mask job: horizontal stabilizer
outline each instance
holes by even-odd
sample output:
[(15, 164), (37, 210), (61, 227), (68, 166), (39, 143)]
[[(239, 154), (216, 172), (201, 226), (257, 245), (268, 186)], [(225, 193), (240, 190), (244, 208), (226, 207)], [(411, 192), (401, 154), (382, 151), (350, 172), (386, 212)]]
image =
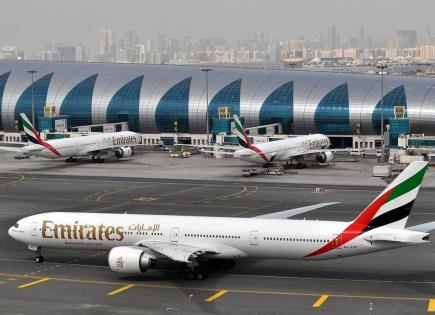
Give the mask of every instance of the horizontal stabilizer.
[(412, 231), (428, 233), (435, 230), (435, 221), (431, 221), (433, 222), (430, 222), (422, 224), (409, 227), (406, 228), (406, 230), (410, 230)]
[(307, 212), (335, 204), (338, 204), (338, 202), (331, 202), (327, 203), (321, 203), (303, 207), (286, 210), (267, 214), (254, 217), (254, 218), (265, 219), (287, 219), (294, 216)]

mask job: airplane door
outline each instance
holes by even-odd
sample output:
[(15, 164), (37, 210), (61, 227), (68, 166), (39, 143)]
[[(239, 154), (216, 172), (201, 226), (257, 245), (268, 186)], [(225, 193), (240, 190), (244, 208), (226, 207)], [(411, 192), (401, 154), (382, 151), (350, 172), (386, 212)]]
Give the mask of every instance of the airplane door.
[(259, 232), (257, 231), (251, 231), (250, 236), (250, 245), (258, 245), (259, 243)]
[(38, 224), (37, 222), (32, 222), (31, 225), (31, 236), (37, 236), (37, 232)]
[(341, 249), (342, 247), (342, 235), (340, 234), (335, 234), (337, 235), (333, 235), (333, 246), (337, 249)]
[(179, 241), (179, 228), (174, 227), (174, 228), (171, 229), (171, 242), (175, 243)]

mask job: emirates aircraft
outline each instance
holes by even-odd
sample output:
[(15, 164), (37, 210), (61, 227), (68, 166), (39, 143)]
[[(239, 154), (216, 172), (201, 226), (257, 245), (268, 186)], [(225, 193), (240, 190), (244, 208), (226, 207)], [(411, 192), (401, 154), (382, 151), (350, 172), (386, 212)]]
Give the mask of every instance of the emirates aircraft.
[(292, 216), (332, 204), (330, 203), (318, 204), (300, 208), (273, 213), (251, 218), (149, 215), (55, 212), (33, 215), (20, 220), (7, 231), (11, 237), (20, 242), (28, 244), (28, 248), (36, 252), (35, 262), (42, 262), (41, 248), (110, 250), (108, 261), (111, 270), (120, 273), (142, 273), (155, 266), (156, 262), (163, 259), (185, 263), (187, 267), (183, 274), (190, 279), (204, 279), (207, 275), (201, 267), (202, 259), (226, 259), (232, 262), (236, 259), (247, 257), (263, 259), (316, 260), (331, 259), (365, 254), (413, 245), (426, 244), (429, 240), (429, 232), (435, 229), (435, 222), (404, 228), (427, 168), (427, 162), (412, 162), (398, 177), (351, 222), (322, 221), (314, 220), (287, 220)]
[(131, 157), (134, 147), (141, 145), (141, 137), (136, 133), (128, 131), (109, 133), (104, 133), (93, 135), (44, 141), (24, 113), (21, 113), (23, 128), (27, 136), (28, 141), (30, 144), (20, 148), (1, 146), (1, 150), (11, 151), (23, 154), (32, 155), (51, 159), (66, 158), (66, 162), (76, 162), (76, 157), (83, 156), (92, 156), (92, 161), (98, 163), (104, 162), (104, 156), (111, 155), (120, 158)]
[[(249, 162), (262, 165), (266, 167), (270, 165), (274, 162), (289, 162), (296, 161), (298, 169), (304, 167), (304, 157), (309, 156), (315, 156), (318, 163), (329, 163), (333, 158), (333, 153), (340, 151), (349, 151), (345, 149), (328, 149), (330, 145), (330, 141), (328, 137), (322, 134), (314, 134), (289, 138), (253, 145), (250, 140), (237, 115), (234, 115), (235, 130), (238, 140), (239, 145), (244, 148), (234, 150), (234, 147), (223, 147), (225, 150), (219, 153), (223, 155), (231, 155), (235, 158)], [(211, 148), (201, 150), (202, 152), (215, 153)], [(234, 152), (228, 152), (232, 150)]]

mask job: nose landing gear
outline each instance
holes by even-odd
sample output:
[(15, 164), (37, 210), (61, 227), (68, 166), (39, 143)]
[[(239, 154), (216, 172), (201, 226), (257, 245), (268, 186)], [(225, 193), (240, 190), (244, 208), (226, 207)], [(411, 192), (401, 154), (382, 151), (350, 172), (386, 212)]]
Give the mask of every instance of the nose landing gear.
[(44, 260), (44, 258), (41, 253), (41, 247), (32, 245), (28, 245), (28, 249), (34, 251), (36, 256), (35, 257), (34, 259), (35, 263), (42, 263)]

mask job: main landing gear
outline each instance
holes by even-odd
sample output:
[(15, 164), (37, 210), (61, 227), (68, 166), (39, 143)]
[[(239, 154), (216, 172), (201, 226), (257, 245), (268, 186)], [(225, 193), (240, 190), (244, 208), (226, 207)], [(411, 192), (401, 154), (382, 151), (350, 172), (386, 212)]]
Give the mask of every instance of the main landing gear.
[(73, 157), (70, 157), (66, 159), (65, 162), (68, 163), (77, 162), (77, 159)]
[(103, 163), (105, 162), (104, 158), (102, 158), (98, 156), (92, 156), (92, 162), (95, 163)]
[(293, 161), (297, 161), (296, 162), (295, 168), (298, 169), (302, 169), (306, 168), (306, 165), (304, 161), (304, 157), (303, 156), (299, 156), (297, 157), (293, 157), (290, 162), (291, 166), (293, 166)]
[(205, 271), (198, 269), (198, 267), (190, 268), (189, 267), (180, 273), (181, 278), (185, 278), (191, 280), (202, 280), (206, 279), (208, 275), (207, 274)]

